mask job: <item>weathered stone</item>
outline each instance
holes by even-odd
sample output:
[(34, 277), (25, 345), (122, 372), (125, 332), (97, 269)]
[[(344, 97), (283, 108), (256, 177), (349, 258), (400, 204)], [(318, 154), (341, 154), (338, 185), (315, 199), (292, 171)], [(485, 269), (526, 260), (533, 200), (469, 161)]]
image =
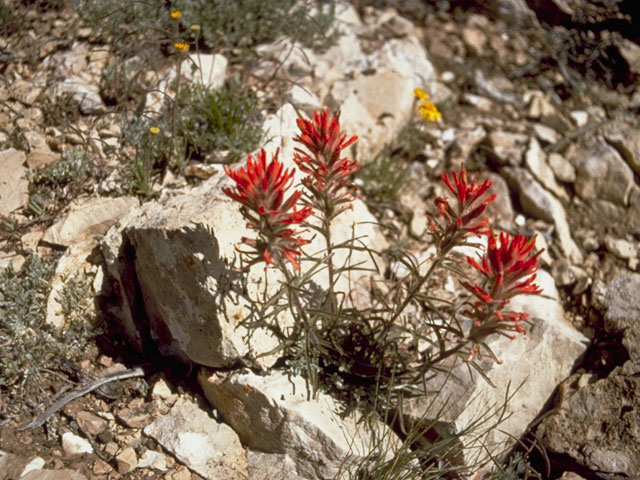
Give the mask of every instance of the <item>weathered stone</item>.
[(537, 123), (533, 125), (533, 130), (537, 139), (547, 144), (555, 144), (558, 140), (558, 136), (556, 131), (552, 128), (546, 125)]
[(472, 130), (462, 130), (455, 132), (455, 138), (452, 145), (447, 152), (451, 161), (454, 165), (467, 160), (471, 152), (476, 149), (478, 145), (482, 142), (486, 135), (486, 131), (482, 126), (478, 126)]
[(196, 404), (181, 397), (176, 403), (168, 414), (157, 418), (143, 430), (146, 435), (153, 438), (177, 459), (192, 470), (205, 478), (222, 478), (232, 480), (247, 479), (247, 460), (246, 453), (234, 431), (227, 425), (218, 423)]
[(640, 274), (630, 273), (617, 274), (605, 287), (598, 288), (598, 285), (594, 285), (593, 302), (605, 312), (605, 331), (623, 335), (622, 344), (627, 349), (630, 359), (637, 364), (640, 364), (640, 311), (640, 299), (637, 294), (640, 284)]
[(182, 63), (181, 72), (188, 80), (202, 84), (204, 86), (216, 89), (223, 86), (226, 78), (226, 73), (228, 62), (224, 56), (219, 54), (212, 54), (194, 53), (189, 55)]
[(463, 41), (468, 49), (475, 55), (482, 55), (485, 51), (487, 41), (487, 37), (485, 33), (481, 30), (477, 28), (473, 27), (466, 26), (462, 28), (462, 37)]
[(305, 113), (309, 117), (311, 117), (314, 111), (321, 109), (321, 104), (317, 96), (310, 90), (295, 84), (289, 91), (285, 93), (285, 100), (299, 110)]
[(621, 39), (616, 41), (616, 45), (621, 55), (629, 65), (629, 70), (636, 74), (640, 74), (640, 46), (632, 41), (627, 39)]
[(531, 138), (529, 146), (525, 156), (525, 163), (528, 169), (539, 182), (549, 191), (561, 199), (568, 200), (569, 198), (565, 190), (556, 181), (552, 170), (546, 160), (546, 155), (540, 146), (539, 142), (535, 138)]
[(502, 163), (517, 166), (521, 164), (528, 139), (527, 135), (498, 130), (491, 132), (488, 136), (488, 140), (491, 147), (497, 158)]
[(20, 476), (20, 478), (24, 477), (28, 473), (35, 470), (42, 470), (46, 463), (46, 461), (42, 458), (38, 456), (28, 462), (25, 466)]
[[(487, 338), (487, 345), (503, 363), (497, 364), (487, 356), (478, 363), (495, 387), (479, 376), (471, 375), (467, 363), (455, 360), (445, 372), (429, 372), (430, 379), (427, 388), (437, 393), (405, 401), (403, 412), (410, 421), (430, 425), (434, 434), (446, 438), (461, 434), (458, 461), (483, 463), (488, 460), (485, 449), (499, 451), (506, 446), (512, 446), (526, 430), (528, 425), (543, 409), (559, 382), (569, 375), (575, 363), (585, 351), (589, 343), (588, 339), (572, 327), (564, 318), (564, 313), (553, 279), (544, 271), (539, 271), (536, 283), (543, 288), (543, 295), (522, 295), (511, 298), (509, 310), (529, 313), (532, 324), (524, 335), (518, 335), (514, 340), (498, 335)], [(498, 428), (482, 427), (467, 429), (470, 425), (499, 412), (504, 420)], [(517, 368), (523, 362), (536, 365), (535, 369)]]
[(332, 398), (320, 392), (315, 401), (307, 400), (306, 382), (300, 377), (290, 377), (280, 372), (273, 372), (265, 377), (249, 373), (233, 375), (221, 375), (203, 368), (197, 377), (206, 397), (238, 434), (244, 444), (251, 448), (267, 453), (286, 454), (295, 462), (297, 473), (303, 478), (333, 478), (339, 470), (357, 457), (367, 455), (370, 438), (366, 427), (356, 424), (357, 416), (353, 414), (345, 419), (337, 415), (338, 406)]
[(413, 104), (413, 91), (415, 87), (414, 81), (394, 70), (383, 70), (371, 75), (363, 75), (353, 80), (340, 81), (333, 84), (327, 103), (335, 110), (341, 110), (341, 120), (350, 131), (358, 132), (359, 139), (357, 144), (358, 154), (364, 158), (370, 158), (386, 144), (390, 142), (396, 133), (408, 120)]
[(93, 453), (93, 448), (89, 442), (85, 439), (73, 433), (69, 432), (65, 432), (62, 436), (62, 447), (66, 455), (72, 456), (77, 455), (88, 453)]
[(610, 235), (605, 235), (604, 241), (605, 245), (609, 251), (618, 257), (624, 259), (629, 259), (634, 258), (638, 256), (638, 246), (633, 243), (623, 239), (616, 238)]
[(76, 416), (76, 420), (81, 429), (86, 432), (93, 436), (97, 436), (107, 429), (108, 424), (106, 420), (90, 412), (86, 411), (79, 411)]
[(99, 197), (90, 199), (86, 198), (74, 202), (65, 216), (46, 231), (42, 241), (53, 244), (67, 246), (88, 240), (96, 236), (103, 235), (126, 213), (139, 203), (136, 198), (130, 197)]
[(134, 407), (121, 409), (117, 414), (117, 419), (130, 428), (143, 428), (151, 422), (152, 418), (150, 414), (144, 406), (139, 407)]
[(487, 208), (486, 215), (491, 218), (494, 225), (511, 225), (515, 216), (508, 185), (504, 178), (503, 178), (498, 174), (492, 172), (488, 174), (488, 178), (493, 181), (491, 192), (497, 194), (497, 200), (489, 204)]
[(640, 367), (630, 361), (615, 369), (606, 377), (582, 388), (561, 403), (558, 410), (543, 421), (537, 431), (537, 436), (546, 448), (552, 452), (568, 456), (581, 465), (599, 473), (599, 478), (640, 478), (640, 412), (637, 407), (640, 400)]
[(553, 172), (556, 178), (561, 181), (567, 183), (573, 183), (577, 177), (575, 169), (571, 163), (567, 160), (560, 154), (555, 153), (551, 153), (547, 159), (549, 166)]
[(29, 153), (26, 158), (26, 162), (29, 168), (43, 168), (47, 166), (57, 162), (61, 158), (61, 154), (53, 152), (47, 149), (48, 150), (34, 150)]
[(21, 480), (87, 480), (85, 476), (75, 471), (68, 469), (53, 470), (45, 469), (35, 470), (28, 473), (24, 476), (19, 479)]
[(29, 182), (26, 177), (26, 169), (23, 165), (26, 157), (23, 152), (11, 148), (0, 152), (0, 215), (7, 216), (27, 203), (29, 198), (28, 189)]
[(96, 475), (106, 475), (113, 471), (113, 469), (111, 465), (100, 459), (97, 459), (94, 464), (92, 470), (92, 472)]
[(629, 126), (617, 123), (611, 123), (604, 128), (605, 139), (618, 150), (620, 154), (633, 170), (640, 175), (640, 131), (637, 126)]
[(131, 447), (125, 448), (115, 457), (118, 473), (123, 474), (130, 472), (137, 467), (137, 456), (135, 450)]
[(510, 185), (519, 195), (520, 202), (525, 212), (535, 217), (555, 224), (559, 245), (562, 250), (573, 263), (580, 263), (582, 259), (582, 253), (572, 238), (565, 211), (561, 203), (541, 185), (537, 182), (529, 172), (522, 168), (504, 167), (500, 171)]
[(146, 450), (140, 458), (137, 465), (137, 468), (151, 468), (163, 472), (167, 470), (167, 456), (160, 452), (152, 450)]
[(15, 80), (11, 85), (9, 89), (9, 98), (17, 100), (27, 105), (32, 105), (43, 91), (43, 87), (40, 85), (36, 85), (36, 82), (28, 82), (24, 80)]
[(570, 160), (577, 169), (577, 177), (575, 184), (576, 192), (580, 198), (586, 201), (592, 201), (596, 199), (607, 200), (622, 206), (627, 206), (629, 202), (629, 196), (634, 183), (633, 172), (613, 147), (601, 141), (592, 143), (582, 148), (578, 149)]
[(295, 463), (289, 455), (285, 454), (265, 453), (247, 449), (249, 479), (254, 480), (297, 480), (302, 478), (297, 472)]
[(92, 84), (81, 78), (76, 76), (67, 78), (62, 82), (58, 84), (53, 88), (52, 93), (54, 98), (69, 97), (78, 103), (80, 110), (83, 114), (90, 115), (100, 114), (106, 112), (106, 106), (102, 100), (97, 84)]

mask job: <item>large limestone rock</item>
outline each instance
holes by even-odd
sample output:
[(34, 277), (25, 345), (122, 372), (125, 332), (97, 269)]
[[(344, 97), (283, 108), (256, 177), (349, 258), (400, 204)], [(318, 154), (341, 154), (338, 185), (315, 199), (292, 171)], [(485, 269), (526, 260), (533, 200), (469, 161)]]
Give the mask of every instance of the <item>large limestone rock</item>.
[(534, 217), (550, 222), (555, 225), (559, 246), (570, 261), (577, 264), (582, 261), (582, 252), (572, 238), (565, 210), (561, 202), (550, 192), (546, 189), (524, 168), (514, 167), (504, 167), (499, 170), (512, 188), (518, 193), (521, 206), (526, 213)]
[(577, 178), (575, 184), (576, 192), (580, 198), (586, 201), (593, 201), (597, 199), (606, 200), (624, 207), (629, 204), (629, 198), (634, 182), (633, 172), (629, 166), (623, 159), (615, 148), (601, 141), (591, 143), (576, 151), (570, 159), (577, 171)]
[(23, 165), (26, 157), (25, 153), (11, 148), (0, 152), (0, 215), (7, 216), (24, 205), (29, 200), (28, 189), (28, 181), (26, 177), (26, 169)]
[(228, 425), (217, 422), (209, 416), (207, 412), (191, 401), (181, 398), (176, 402), (167, 415), (161, 416), (143, 430), (145, 435), (153, 438), (182, 463), (198, 474), (207, 479), (220, 479), (239, 480), (248, 478), (247, 473), (247, 455), (237, 435)]
[(599, 282), (594, 285), (593, 296), (596, 306), (603, 311), (606, 331), (612, 334), (622, 334), (622, 343), (630, 358), (621, 366), (617, 367), (605, 378), (584, 383), (579, 381), (577, 391), (562, 394), (553, 415), (545, 419), (538, 429), (538, 436), (549, 450), (568, 456), (579, 464), (601, 474), (601, 478), (640, 478), (640, 412), (637, 408), (640, 400), (640, 303), (637, 293), (640, 288), (640, 275), (627, 273), (616, 274), (607, 284)]
[(368, 26), (363, 25), (353, 6), (340, 2), (336, 4), (337, 24), (341, 34), (334, 45), (321, 54), (285, 39), (258, 48), (262, 61), (258, 70), (267, 75), (277, 68), (280, 75), (286, 76), (298, 85), (315, 94), (322, 104), (342, 111), (343, 126), (351, 134), (357, 134), (360, 139), (356, 147), (359, 157), (364, 161), (373, 157), (385, 144), (395, 137), (399, 130), (410, 117), (413, 104), (413, 89), (420, 86), (428, 92), (435, 88), (435, 70), (428, 58), (422, 42), (413, 31), (406, 31), (401, 38), (393, 38), (371, 53), (363, 52), (359, 35), (370, 35)]
[[(430, 380), (427, 387), (433, 394), (405, 401), (404, 413), (410, 421), (429, 425), (433, 422), (432, 433), (448, 439), (453, 435), (461, 435), (456, 461), (469, 465), (475, 462), (483, 463), (489, 460), (487, 451), (480, 447), (485, 444), (489, 452), (495, 453), (512, 445), (525, 431), (529, 423), (540, 413), (558, 384), (571, 373), (573, 366), (585, 351), (590, 341), (563, 319), (564, 312), (552, 277), (544, 271), (539, 271), (537, 282), (545, 291), (540, 296), (518, 296), (511, 299), (510, 310), (529, 312), (533, 326), (528, 327), (527, 333), (518, 335), (514, 340), (496, 335), (488, 339), (487, 344), (502, 363), (498, 364), (486, 357), (478, 362), (493, 386), (471, 370), (467, 364), (459, 361), (452, 362), (447, 371), (439, 372)], [(491, 428), (498, 422), (497, 428)]]
[[(308, 400), (305, 382), (301, 377), (290, 377), (278, 371), (266, 376), (260, 376), (250, 373), (231, 375), (215, 373), (207, 369), (201, 369), (198, 379), (206, 397), (238, 434), (243, 443), (249, 447), (263, 452), (288, 456), (295, 463), (297, 475), (304, 479), (329, 479), (344, 471), (356, 458), (365, 456), (369, 452), (370, 432), (365, 426), (366, 421), (358, 425), (355, 413), (343, 419), (336, 413), (338, 406), (332, 398), (320, 392), (315, 400)], [(380, 429), (387, 428), (379, 424)]]

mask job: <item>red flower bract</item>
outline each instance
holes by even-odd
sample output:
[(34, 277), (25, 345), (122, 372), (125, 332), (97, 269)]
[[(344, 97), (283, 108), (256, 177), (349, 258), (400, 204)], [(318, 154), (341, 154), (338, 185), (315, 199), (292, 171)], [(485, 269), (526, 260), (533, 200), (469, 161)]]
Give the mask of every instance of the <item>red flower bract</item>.
[(454, 194), (455, 206), (451, 206), (447, 197), (439, 197), (434, 200), (440, 217), (440, 222), (436, 219), (431, 229), (441, 250), (446, 250), (457, 244), (461, 243), (469, 234), (488, 234), (489, 218), (479, 218), (485, 211), (488, 205), (496, 199), (496, 194), (488, 195), (488, 191), (494, 182), (488, 179), (481, 183), (477, 183), (477, 173), (469, 182), (466, 170), (462, 169), (459, 173), (455, 171), (450, 175), (443, 173), (441, 178), (446, 187)]
[(539, 266), (537, 253), (532, 254), (535, 243), (535, 236), (530, 238), (520, 234), (513, 237), (507, 233), (500, 233), (499, 238), (490, 230), (487, 253), (478, 261), (471, 257), (467, 257), (467, 262), (485, 277), (485, 281), (482, 286), (462, 281), (463, 286), (477, 298), (474, 312), (468, 312), (470, 316), (474, 318), (474, 327), (485, 336), (487, 332), (495, 331), (512, 330), (519, 332), (525, 331), (519, 322), (528, 322), (528, 314), (503, 310), (512, 296), (520, 294), (538, 294), (542, 292), (541, 288), (534, 283)]
[(247, 159), (246, 168), (232, 169), (225, 166), (225, 173), (237, 183), (235, 189), (226, 187), (222, 189), (225, 194), (242, 204), (241, 211), (250, 228), (257, 230), (260, 237), (257, 241), (245, 239), (244, 242), (254, 247), (266, 262), (270, 264), (283, 257), (289, 260), (295, 269), (299, 270), (299, 247), (309, 242), (298, 237), (298, 233), (289, 227), (305, 221), (313, 211), (309, 206), (299, 210), (295, 207), (303, 192), (296, 190), (286, 199), (286, 191), (292, 186), (295, 169), (286, 170), (278, 157), (279, 152), (275, 153), (271, 161), (267, 164), (266, 153), (263, 148), (254, 159), (251, 155)]
[(349, 183), (350, 177), (360, 169), (358, 162), (341, 157), (342, 151), (357, 140), (356, 135), (349, 138), (340, 129), (339, 115), (333, 115), (326, 109), (321, 112), (314, 112), (312, 120), (298, 119), (297, 124), (300, 130), (300, 135), (293, 139), (305, 146), (307, 151), (296, 147), (294, 160), (300, 170), (309, 175), (303, 181), (315, 200), (314, 206), (326, 208), (325, 200), (329, 203), (330, 217), (337, 215), (342, 209), (335, 208), (340, 204), (350, 202), (352, 198), (352, 190), (339, 191)]
[(468, 262), (488, 279), (490, 286), (490, 296), (495, 299), (508, 299), (517, 294), (536, 294), (542, 291), (534, 282), (536, 277), (535, 273), (539, 267), (537, 254), (531, 254), (535, 244), (535, 236), (530, 238), (520, 234), (513, 237), (507, 233), (499, 233), (499, 245), (493, 232), (491, 230), (488, 245), (488, 250), (486, 255), (482, 257), (479, 264), (474, 258), (467, 257)]

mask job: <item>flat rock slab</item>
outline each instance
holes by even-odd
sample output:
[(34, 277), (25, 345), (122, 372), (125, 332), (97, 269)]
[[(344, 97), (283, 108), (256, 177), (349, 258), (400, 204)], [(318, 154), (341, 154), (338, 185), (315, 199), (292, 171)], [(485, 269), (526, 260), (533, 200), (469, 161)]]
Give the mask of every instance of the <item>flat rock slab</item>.
[(196, 404), (181, 397), (174, 405), (167, 415), (158, 418), (143, 430), (144, 434), (154, 439), (165, 449), (170, 452), (182, 463), (194, 472), (208, 479), (214, 479), (243, 480), (247, 478), (247, 455), (236, 434), (229, 426), (217, 422)]
[(28, 181), (26, 178), (26, 169), (23, 165), (25, 161), (26, 157), (25, 153), (11, 148), (0, 152), (0, 215), (7, 216), (27, 203), (29, 198), (28, 191)]
[(116, 198), (106, 197), (100, 197), (78, 201), (73, 204), (68, 212), (64, 217), (45, 232), (42, 240), (52, 244), (67, 246), (90, 239), (94, 236), (103, 235), (126, 213), (138, 204), (137, 198), (129, 197), (120, 197)]
[[(339, 405), (328, 395), (320, 393), (315, 400), (308, 400), (305, 382), (301, 377), (289, 377), (281, 372), (273, 372), (265, 377), (250, 373), (231, 375), (220, 375), (208, 369), (201, 369), (198, 378), (206, 397), (238, 434), (246, 446), (267, 453), (285, 455), (281, 460), (287, 463), (287, 457), (294, 462), (297, 474), (303, 479), (333, 479), (340, 471), (344, 474), (350, 463), (369, 452), (371, 433), (365, 426), (366, 421), (358, 425), (354, 414), (342, 419), (337, 413)], [(387, 435), (396, 436), (387, 429)], [(387, 428), (380, 424), (381, 432)]]
[[(435, 434), (445, 438), (467, 432), (460, 437), (459, 461), (468, 464), (488, 462), (488, 452), (479, 447), (485, 443), (489, 452), (496, 453), (506, 446), (510, 448), (525, 431), (529, 424), (543, 409), (558, 384), (570, 374), (574, 365), (586, 350), (590, 341), (563, 319), (564, 312), (552, 277), (544, 271), (539, 271), (537, 282), (544, 290), (543, 295), (513, 297), (509, 306), (509, 310), (529, 312), (533, 326), (513, 340), (496, 335), (488, 339), (487, 344), (502, 362), (498, 364), (486, 357), (478, 363), (495, 387), (474, 372), (467, 364), (459, 361), (451, 366), (450, 372), (441, 372), (428, 382), (428, 387), (434, 394), (405, 401), (404, 412), (410, 421), (425, 424), (434, 423)], [(503, 419), (496, 429), (491, 428), (502, 414)], [(473, 423), (479, 426), (468, 430)]]

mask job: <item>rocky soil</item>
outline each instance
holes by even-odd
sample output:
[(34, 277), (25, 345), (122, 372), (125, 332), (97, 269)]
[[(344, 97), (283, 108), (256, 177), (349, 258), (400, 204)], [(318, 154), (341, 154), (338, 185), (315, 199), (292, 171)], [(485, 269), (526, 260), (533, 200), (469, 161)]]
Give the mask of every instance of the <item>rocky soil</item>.
[[(400, 249), (420, 260), (430, 257), (427, 212), (439, 190), (439, 173), (462, 166), (491, 178), (499, 198), (490, 209), (495, 229), (536, 235), (543, 269), (539, 274), (544, 296), (513, 300), (535, 320), (528, 334), (513, 341), (501, 337), (490, 345), (504, 363), (482, 363), (492, 384), (460, 374), (447, 388), (455, 400), (440, 421), (446, 430), (461, 431), (479, 407), (498, 404), (514, 385), (522, 385), (510, 400), (505, 423), (483, 440), (508, 446), (528, 459), (529, 466), (507, 478), (640, 479), (640, 20), (631, 1), (536, 0), (448, 1), (356, 1), (337, 4), (335, 24), (340, 34), (331, 47), (319, 52), (286, 38), (255, 47), (255, 60), (247, 65), (213, 51), (189, 53), (208, 84), (218, 88), (241, 71), (246, 82), (258, 89), (266, 149), (291, 161), (297, 116), (325, 106), (340, 110), (344, 130), (360, 137), (353, 155), (366, 165), (381, 151), (402, 150), (402, 182), (393, 200), (362, 197), (340, 221), (338, 237), (362, 236), (374, 250)], [(368, 435), (353, 416), (336, 416), (337, 400), (325, 394), (308, 401), (302, 377), (288, 377), (275, 367), (278, 357), (266, 355), (253, 364), (249, 359), (276, 346), (268, 334), (251, 337), (234, 323), (252, 312), (228, 266), (242, 237), (248, 234), (239, 211), (220, 190), (228, 184), (221, 164), (197, 157), (181, 168), (165, 167), (148, 194), (126, 185), (130, 166), (123, 163), (123, 101), (113, 101), (119, 87), (105, 88), (105, 73), (116, 58), (109, 45), (99, 41), (67, 2), (3, 2), (0, 51), (0, 269), (18, 272), (34, 256), (57, 259), (43, 313), (46, 326), (64, 331), (74, 310), (103, 331), (78, 356), (43, 367), (16, 388), (0, 384), (0, 480), (147, 478), (186, 479), (288, 479), (345, 478), (344, 460), (364, 458)], [(174, 94), (170, 82), (180, 74), (188, 84), (199, 76), (176, 66), (163, 49), (156, 49), (140, 108), (156, 112)], [(114, 380), (72, 401), (35, 428), (21, 429), (64, 395), (97, 378)], [(442, 112), (442, 119), (431, 124), (418, 120), (412, 91), (422, 87)], [(78, 298), (69, 312), (66, 283), (80, 274), (87, 284), (85, 305)], [(366, 303), (370, 277), (365, 272), (349, 279), (353, 301)], [(408, 121), (419, 126), (420, 149), (408, 151), (398, 138)], [(263, 268), (252, 270), (246, 286), (250, 294), (260, 291)], [(401, 279), (403, 266), (384, 255), (385, 269)], [(422, 414), (427, 406), (414, 402), (405, 406), (409, 416)], [(0, 360), (6, 361), (17, 337), (0, 346)], [(373, 261), (367, 254), (346, 259), (354, 265)], [(1, 329), (8, 329), (9, 318), (0, 318)], [(461, 456), (471, 461), (470, 447)], [(371, 426), (386, 433), (387, 425)]]

